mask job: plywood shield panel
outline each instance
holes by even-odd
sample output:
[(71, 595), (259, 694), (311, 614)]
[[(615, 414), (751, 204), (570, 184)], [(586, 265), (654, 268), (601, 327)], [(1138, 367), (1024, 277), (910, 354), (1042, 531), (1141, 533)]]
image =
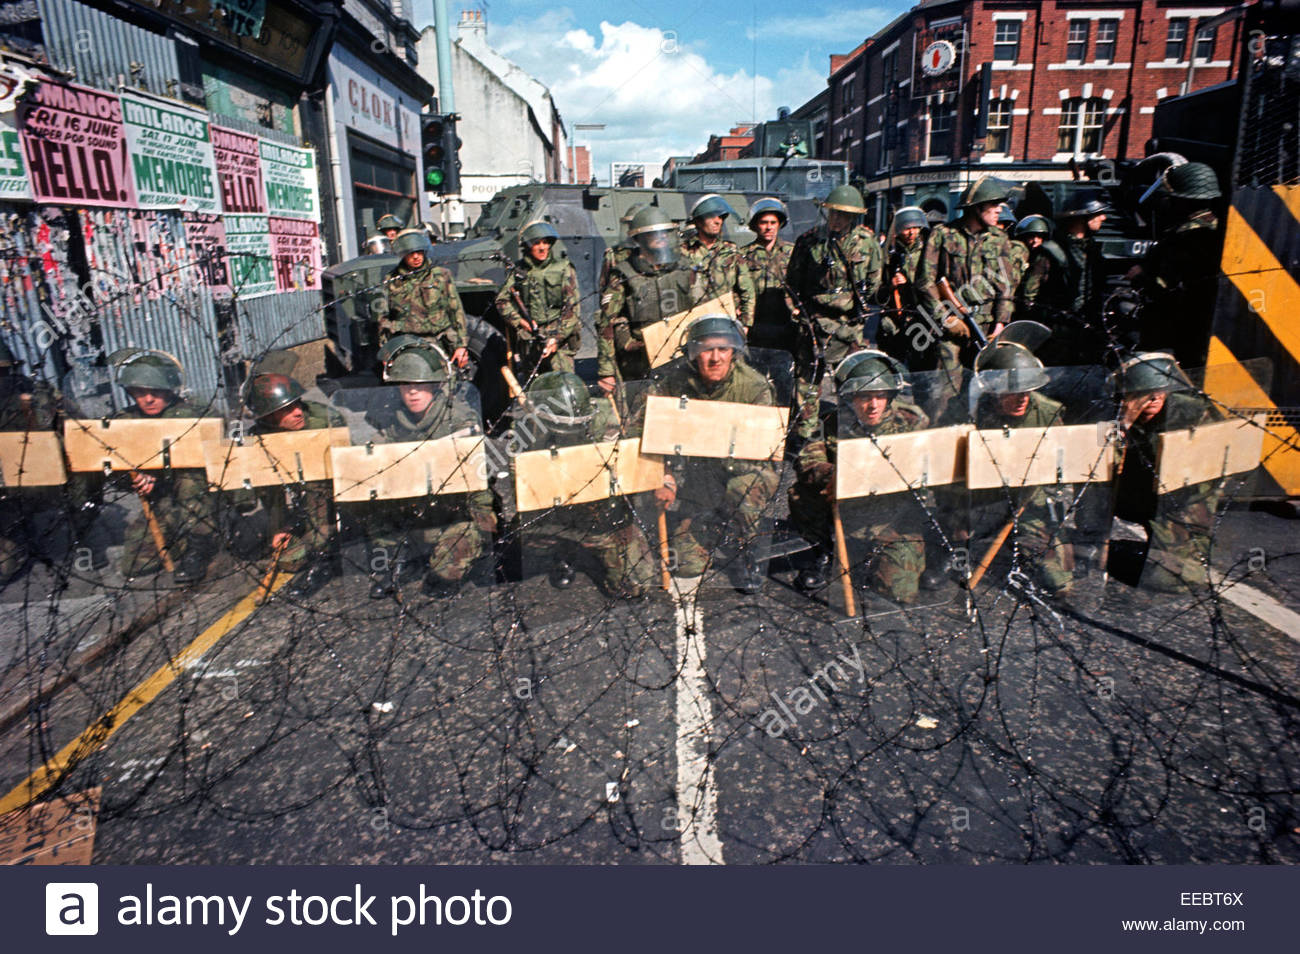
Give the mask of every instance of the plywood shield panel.
[(1218, 479), (1224, 476), (1249, 472), (1259, 465), (1263, 448), (1265, 415), (1259, 414), (1249, 418), (1241, 418), (1203, 425), (1194, 429), (1166, 432), (1158, 436), (1157, 451), (1157, 474), (1161, 492), (1179, 489), (1188, 485)]
[(732, 292), (728, 292), (717, 298), (698, 304), (687, 310), (642, 327), (641, 332), (651, 367), (658, 367), (672, 360), (680, 347), (682, 335), (687, 325), (697, 318), (707, 314), (723, 314), (736, 318)]
[(330, 448), (335, 500), (345, 502), (406, 498), (462, 493), (487, 489), (487, 467), (483, 437), (450, 437), (429, 441)]
[(783, 456), (789, 412), (788, 408), (702, 400), (683, 400), (675, 397), (651, 396), (647, 400), (645, 422), (641, 441), (642, 451), (649, 454), (757, 460), (778, 460)]
[(165, 468), (164, 447), (172, 469), (205, 468), (204, 444), (221, 441), (225, 423), (219, 418), (187, 418), (141, 419), (132, 418), (108, 420), (69, 420), (64, 423), (65, 450), (71, 470), (79, 472), (102, 470), (106, 461), (115, 470), (153, 470)]
[(559, 448), (553, 453), (548, 450), (529, 451), (515, 458), (516, 504), (520, 512), (591, 502), (615, 496), (653, 490), (663, 486), (664, 465), (661, 457), (640, 454), (640, 440), (624, 440)]
[(206, 445), (206, 468), (209, 482), (223, 490), (235, 490), (248, 487), (275, 486), (292, 483), (330, 480), (332, 475), (329, 451), (331, 447), (349, 445), (349, 433), (346, 427), (336, 427), (248, 436), (241, 445), (231, 441), (222, 441)]
[(869, 438), (856, 438), (838, 441), (836, 479), (836, 497), (841, 500), (944, 485), (962, 481), (965, 476), (965, 439), (972, 428), (969, 424), (949, 427)]
[(58, 440), (57, 434), (51, 431), (30, 431), (26, 432), (0, 432), (0, 486), (7, 488), (63, 485), (67, 479), (62, 447)]
[(1112, 477), (1114, 447), (1107, 437), (1112, 428), (1111, 421), (1097, 424), (1023, 428), (1008, 430), (973, 430), (968, 437), (967, 468), (967, 485), (972, 490), (992, 488), (1106, 481)]

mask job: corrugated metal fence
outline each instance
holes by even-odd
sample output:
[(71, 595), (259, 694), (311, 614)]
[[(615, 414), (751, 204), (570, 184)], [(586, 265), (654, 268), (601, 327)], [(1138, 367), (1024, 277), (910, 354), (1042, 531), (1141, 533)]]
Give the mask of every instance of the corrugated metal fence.
[[(178, 96), (180, 77), (174, 40), (131, 25), (106, 14), (70, 0), (36, 0), (51, 63), (59, 69), (72, 72), (77, 82), (107, 90), (115, 90), (121, 85), (142, 88), (160, 95)], [(132, 63), (139, 66), (139, 73), (132, 72)]]

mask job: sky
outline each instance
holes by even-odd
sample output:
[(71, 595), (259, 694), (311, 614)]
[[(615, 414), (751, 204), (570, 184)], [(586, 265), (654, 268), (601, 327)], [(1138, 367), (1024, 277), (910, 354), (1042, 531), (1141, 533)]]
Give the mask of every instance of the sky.
[[(499, 0), (479, 4), (448, 0), (450, 22), (458, 23), (461, 9), (484, 9), (489, 44), (549, 87), (574, 144), (591, 146), (599, 181), (607, 182), (610, 161), (650, 161), (656, 171), (670, 155), (693, 155), (705, 149), (710, 134), (724, 134), (736, 123), (775, 118), (778, 106), (798, 107), (825, 87), (831, 53), (845, 54), (913, 4), (896, 0), (812, 1), (800, 6), (774, 0), (741, 0), (731, 3), (706, 0), (625, 0), (619, 3), (561, 0), (558, 5)], [(432, 0), (414, 0), (418, 27), (432, 23)], [(600, 131), (575, 130), (575, 124), (605, 124)]]

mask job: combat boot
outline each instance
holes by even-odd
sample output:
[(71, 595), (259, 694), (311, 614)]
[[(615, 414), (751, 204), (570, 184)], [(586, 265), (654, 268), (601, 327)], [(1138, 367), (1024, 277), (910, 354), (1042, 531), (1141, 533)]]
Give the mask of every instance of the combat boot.
[(191, 550), (176, 562), (173, 577), (174, 582), (182, 584), (190, 584), (202, 581), (207, 571), (207, 564), (202, 554)]
[(803, 569), (797, 574), (795, 582), (796, 586), (801, 592), (808, 593), (816, 592), (828, 586), (831, 557), (829, 551), (823, 547), (817, 547)]
[(552, 570), (550, 574), (550, 583), (554, 588), (562, 590), (568, 589), (574, 581), (575, 575), (572, 563), (566, 560), (561, 560)]

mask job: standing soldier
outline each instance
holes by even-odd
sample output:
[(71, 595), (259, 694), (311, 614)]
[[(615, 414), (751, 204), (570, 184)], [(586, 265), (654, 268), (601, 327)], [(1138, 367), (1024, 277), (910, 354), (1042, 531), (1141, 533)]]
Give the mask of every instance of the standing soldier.
[(1222, 242), (1218, 219), (1210, 205), (1222, 197), (1217, 178), (1212, 168), (1197, 161), (1167, 168), (1155, 190), (1156, 214), (1162, 224), (1157, 243), (1145, 263), (1132, 269), (1129, 274), (1148, 302), (1142, 334), (1143, 348), (1171, 350), (1182, 365), (1190, 367), (1204, 365), (1219, 271)]
[(641, 332), (644, 326), (684, 311), (702, 299), (702, 291), (692, 270), (680, 260), (677, 228), (672, 219), (657, 206), (650, 206), (635, 214), (628, 232), (637, 249), (632, 256), (612, 269), (601, 295), (601, 307), (597, 320), (597, 368), (598, 384), (606, 394), (613, 394), (620, 376), (623, 381), (642, 380), (649, 376), (650, 366)]
[(757, 239), (743, 250), (744, 261), (756, 290), (755, 320), (748, 332), (748, 341), (752, 347), (782, 350), (793, 354), (797, 346), (798, 334), (792, 318), (794, 307), (785, 284), (793, 243), (779, 238), (779, 231), (788, 223), (788, 213), (785, 204), (776, 198), (766, 197), (756, 201), (751, 208), (749, 224)]
[[(1040, 247), (1051, 237), (1051, 224), (1047, 218), (1041, 215), (1029, 215), (1019, 221), (1015, 228), (1011, 251), (1010, 283), (1012, 288), (1019, 292), (1033, 256), (1034, 250)], [(1017, 313), (1024, 306), (1017, 301)]]
[(796, 297), (804, 322), (796, 363), (803, 414), (816, 413), (817, 389), (825, 368), (839, 364), (849, 353), (862, 347), (868, 305), (880, 286), (883, 254), (873, 232), (858, 220), (867, 211), (861, 194), (855, 187), (844, 185), (833, 188), (821, 205), (826, 221), (799, 236), (792, 250), (787, 282)]
[[(372, 534), (372, 544), (390, 555), (389, 572), (372, 574), (369, 595), (374, 600), (395, 592), (418, 564), (409, 551), (417, 542), (428, 549), (424, 591), (427, 595), (446, 595), (452, 593), (489, 546), (497, 525), (489, 490), (460, 494), (447, 494), (380, 503), (373, 514), (378, 527)], [(400, 401), (380, 431), (381, 443), (419, 442), (482, 432), (480, 416), (457, 391), (447, 358), (439, 349), (414, 336), (404, 335), (390, 340), (380, 352), (383, 382), (398, 385)]]
[[(679, 578), (700, 578), (711, 563), (716, 545), (729, 537), (743, 555), (734, 578), (738, 588), (749, 593), (758, 592), (764, 576), (752, 551), (759, 533), (762, 514), (779, 487), (779, 474), (772, 462), (702, 458), (668, 458), (663, 487), (654, 492), (657, 502), (667, 510), (680, 498), (681, 505), (671, 539)], [(771, 384), (745, 361), (746, 338), (737, 320), (724, 315), (705, 315), (693, 321), (686, 334), (687, 361), (676, 363), (653, 387), (652, 394), (701, 400), (772, 406), (776, 400)], [(721, 507), (721, 520), (713, 513)]]
[(1043, 323), (1054, 331), (1041, 357), (1050, 366), (1093, 364), (1101, 362), (1107, 343), (1101, 321), (1101, 307), (1105, 297), (1105, 266), (1096, 234), (1106, 219), (1107, 206), (1094, 196), (1077, 192), (1057, 216), (1060, 226), (1058, 241), (1046, 240), (1033, 253), (1028, 271), (1020, 285), (1017, 314)]
[(636, 246), (629, 236), (630, 224), (633, 219), (645, 206), (641, 204), (634, 204), (628, 208), (620, 218), (620, 241), (615, 245), (607, 247), (603, 255), (598, 287), (603, 289), (606, 285), (611, 271), (621, 263), (629, 260), (635, 251)]
[(398, 235), (392, 251), (402, 258), (388, 279), (387, 295), (380, 294), (372, 301), (371, 313), (378, 316), (379, 344), (384, 346), (394, 335), (409, 334), (418, 335), (450, 354), (457, 367), (466, 368), (469, 359), (467, 321), (451, 272), (429, 261), (431, 249), (426, 233), (420, 229), (407, 229)]
[[(279, 560), (279, 568), (298, 575), (285, 592), (292, 598), (303, 599), (316, 592), (335, 575), (335, 555), (332, 551), (335, 524), (332, 506), (332, 487), (323, 481), (280, 487), (264, 488), (260, 495), (269, 515), (270, 544), (273, 550), (283, 547)], [(303, 387), (291, 377), (277, 373), (256, 374), (249, 382), (249, 407), (256, 421), (252, 434), (272, 434), (344, 426), (342, 415), (324, 405), (304, 399)]]
[(397, 217), (391, 213), (381, 216), (376, 225), (376, 229), (378, 233), (388, 240), (390, 247), (404, 227), (404, 223)]
[(497, 310), (513, 331), (515, 370), (526, 380), (543, 371), (573, 371), (575, 358), (580, 345), (580, 296), (576, 270), (570, 261), (552, 253), (559, 234), (548, 222), (537, 221), (526, 225), (520, 234), (520, 244), (524, 254), (509, 274), (496, 299)]
[(755, 311), (755, 288), (748, 271), (744, 257), (735, 243), (722, 237), (725, 220), (733, 211), (721, 196), (709, 194), (698, 200), (690, 210), (690, 217), (695, 227), (695, 235), (683, 242), (681, 255), (684, 262), (700, 274), (704, 300), (713, 299), (730, 292), (734, 295), (735, 316), (746, 331), (753, 325)]
[(881, 345), (882, 349), (900, 358), (913, 370), (922, 370), (927, 352), (919, 352), (912, 348), (905, 332), (910, 320), (915, 317), (918, 301), (915, 284), (924, 247), (924, 232), (929, 224), (923, 209), (913, 206), (896, 209), (892, 225), (894, 240), (889, 252), (880, 293), (892, 315), (891, 319), (882, 319)]
[[(796, 577), (796, 585), (807, 593), (827, 586), (832, 544), (832, 510), (835, 499), (835, 473), (838, 439), (889, 435), (925, 429), (930, 422), (920, 408), (896, 399), (904, 384), (905, 367), (881, 350), (863, 350), (850, 355), (834, 372), (840, 408), (852, 409), (851, 420), (840, 419), (841, 410), (833, 411), (805, 433), (806, 441), (796, 461), (796, 480), (788, 495), (791, 520), (802, 535), (814, 542), (815, 552), (805, 569)], [(864, 527), (871, 554), (867, 565), (873, 589), (901, 603), (914, 603), (925, 566), (924, 527), (916, 507), (899, 507), (897, 498), (892, 496), (863, 504), (864, 513), (857, 523)]]
[[(131, 487), (151, 509), (175, 566), (173, 580), (181, 584), (201, 581), (206, 574), (214, 523), (212, 499), (207, 491), (206, 471), (200, 468), (130, 472)], [(162, 352), (138, 349), (123, 349), (109, 356), (108, 361), (117, 368), (118, 383), (130, 397), (134, 405), (117, 415), (122, 418), (145, 419), (202, 418), (202, 410), (181, 398), (182, 368), (175, 358)], [(120, 572), (129, 579), (161, 569), (161, 558), (146, 519), (140, 521), (127, 531)]]

